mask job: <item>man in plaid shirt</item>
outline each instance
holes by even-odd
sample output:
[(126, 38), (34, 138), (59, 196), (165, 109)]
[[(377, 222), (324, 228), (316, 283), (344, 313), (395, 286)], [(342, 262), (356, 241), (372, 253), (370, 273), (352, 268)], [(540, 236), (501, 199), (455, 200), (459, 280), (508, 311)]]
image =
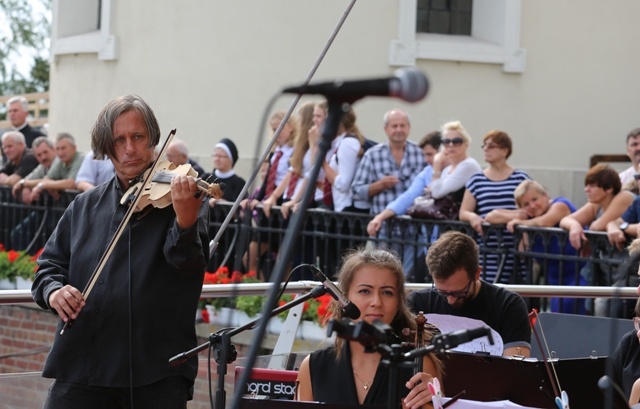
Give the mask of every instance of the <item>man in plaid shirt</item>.
[[(357, 169), (352, 185), (355, 200), (368, 200), (371, 204), (370, 213), (374, 215), (384, 210), (386, 206), (403, 192), (408, 189), (413, 179), (424, 167), (424, 160), (421, 148), (416, 144), (408, 140), (410, 129), (410, 120), (408, 114), (398, 109), (394, 109), (384, 114), (384, 129), (389, 142), (379, 144), (366, 151)], [(415, 248), (411, 246), (391, 245), (402, 257), (406, 275), (410, 275), (413, 268), (415, 255)], [(403, 236), (409, 237), (410, 231), (403, 233), (398, 230), (393, 232), (392, 238), (401, 240)], [(379, 234), (379, 238), (389, 238), (384, 225)]]

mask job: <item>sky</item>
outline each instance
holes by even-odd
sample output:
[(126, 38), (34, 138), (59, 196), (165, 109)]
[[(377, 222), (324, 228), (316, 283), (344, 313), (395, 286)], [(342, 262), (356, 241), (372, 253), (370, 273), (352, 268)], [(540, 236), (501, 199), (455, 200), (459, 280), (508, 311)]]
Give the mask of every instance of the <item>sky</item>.
[[(23, 75), (28, 77), (36, 51), (28, 48), (21, 48), (17, 54), (15, 60), (16, 69)], [(47, 20), (51, 23), (51, 11), (44, 6), (42, 2), (48, 0), (28, 0), (33, 9), (33, 14), (34, 18), (38, 19), (43, 16), (46, 16)], [(46, 42), (46, 47), (39, 52), (40, 56), (48, 59), (50, 55), (50, 41), (48, 38)], [(0, 34), (3, 31), (0, 27)], [(1, 25), (5, 27), (5, 24)]]

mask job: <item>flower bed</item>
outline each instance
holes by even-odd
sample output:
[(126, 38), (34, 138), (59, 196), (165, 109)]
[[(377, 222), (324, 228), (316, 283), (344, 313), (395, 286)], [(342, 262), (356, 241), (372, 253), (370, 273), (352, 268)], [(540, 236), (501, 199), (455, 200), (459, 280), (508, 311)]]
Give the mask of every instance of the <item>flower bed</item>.
[(43, 249), (38, 251), (35, 255), (30, 255), (24, 251), (6, 250), (3, 244), (0, 243), (0, 289), (15, 289), (17, 281), (26, 282), (32, 282), (37, 266), (36, 261)]
[[(221, 297), (201, 300), (201, 313), (203, 322), (208, 323), (212, 321), (217, 321), (219, 317), (228, 316), (234, 310), (245, 314), (250, 318), (254, 318), (259, 315), (266, 300), (266, 296), (239, 296), (235, 297)], [(302, 320), (313, 322), (323, 326), (331, 315), (331, 304), (332, 298), (328, 293), (316, 299), (311, 299), (304, 302), (303, 307)], [(237, 271), (230, 273), (226, 267), (221, 267), (213, 273), (205, 272), (204, 284), (214, 284), (253, 283), (261, 282), (256, 276), (255, 272), (242, 273)], [(282, 296), (277, 305), (281, 306), (293, 300), (293, 296), (288, 294)], [(277, 317), (285, 321), (288, 312), (283, 312)]]

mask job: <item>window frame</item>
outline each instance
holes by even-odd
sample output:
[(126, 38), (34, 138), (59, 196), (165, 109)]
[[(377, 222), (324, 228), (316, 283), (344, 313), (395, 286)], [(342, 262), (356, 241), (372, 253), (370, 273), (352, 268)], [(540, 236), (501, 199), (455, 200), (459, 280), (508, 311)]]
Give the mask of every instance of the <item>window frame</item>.
[(111, 20), (112, 0), (100, 0), (100, 29), (76, 35), (64, 37), (58, 37), (58, 26), (61, 20), (60, 11), (60, 2), (65, 0), (53, 0), (53, 15), (51, 52), (52, 56), (69, 54), (86, 53), (98, 53), (98, 60), (117, 60), (117, 55), (116, 38), (111, 32)]
[(472, 23), (472, 36), (467, 36), (421, 33), (416, 33), (417, 0), (398, 0), (398, 38), (391, 41), (389, 48), (389, 64), (395, 66), (415, 65), (417, 59), (423, 59), (502, 64), (504, 72), (521, 73), (525, 71), (526, 61), (526, 50), (520, 47), (521, 9), (521, 0), (481, 0), (473, 2)]

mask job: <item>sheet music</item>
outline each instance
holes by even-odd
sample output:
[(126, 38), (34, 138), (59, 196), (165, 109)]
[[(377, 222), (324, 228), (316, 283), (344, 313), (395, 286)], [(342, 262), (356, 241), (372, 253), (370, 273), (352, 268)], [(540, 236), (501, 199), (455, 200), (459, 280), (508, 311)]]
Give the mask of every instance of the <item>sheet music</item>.
[[(434, 325), (443, 333), (447, 333), (459, 330), (472, 329), (488, 325), (480, 320), (444, 314), (431, 314), (425, 314), (427, 322)], [(501, 337), (495, 330), (491, 328), (494, 344), (495, 345), (491, 345), (486, 337), (482, 337), (460, 345), (452, 349), (453, 351), (468, 352), (472, 353), (481, 352), (485, 352), (491, 355), (502, 356), (503, 350), (503, 342)]]
[[(453, 409), (475, 409), (477, 408), (482, 409), (489, 408), (512, 409), (541, 409), (532, 407), (519, 405), (507, 400), (499, 401), (486, 402), (467, 400), (461, 399), (453, 403), (449, 407)], [(443, 403), (446, 403), (451, 398), (442, 398)]]

